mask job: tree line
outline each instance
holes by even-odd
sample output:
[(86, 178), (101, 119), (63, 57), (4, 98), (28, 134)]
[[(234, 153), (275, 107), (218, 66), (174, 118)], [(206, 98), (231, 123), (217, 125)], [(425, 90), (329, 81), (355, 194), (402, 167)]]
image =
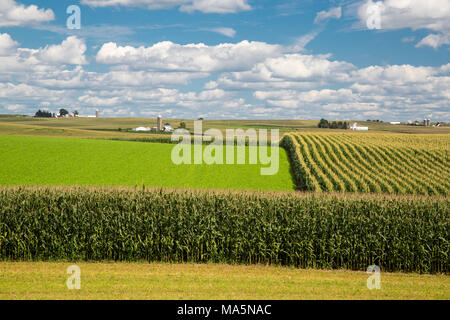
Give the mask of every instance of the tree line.
[(48, 118), (55, 117), (55, 114), (45, 110), (40, 110), (40, 109), (35, 113), (35, 117)]
[[(50, 111), (44, 110), (40, 110), (40, 109), (35, 113), (35, 117), (45, 118), (49, 118), (56, 117), (55, 113), (51, 113)], [(59, 111), (59, 115), (61, 116), (65, 116), (69, 115), (69, 111), (68, 111), (65, 109), (60, 109)], [(80, 113), (76, 110), (73, 112), (74, 116), (78, 116), (79, 114)]]
[(319, 128), (339, 129), (347, 129), (349, 128), (349, 124), (345, 121), (344, 122), (340, 121), (334, 121), (332, 122), (322, 118), (319, 122), (318, 127)]

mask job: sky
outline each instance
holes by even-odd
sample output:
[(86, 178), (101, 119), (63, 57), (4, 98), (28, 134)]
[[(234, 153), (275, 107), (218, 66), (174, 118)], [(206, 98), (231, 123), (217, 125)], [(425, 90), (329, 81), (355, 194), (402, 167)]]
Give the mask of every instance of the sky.
[[(409, 121), (429, 119), (450, 122), (450, 0), (386, 0), (375, 2), (371, 0), (171, 0), (0, 0), (0, 114), (22, 114), (33, 115), (39, 108), (55, 112), (62, 108), (85, 115), (94, 115), (97, 108), (103, 117), (147, 117), (225, 119), (307, 119)], [(74, 5), (79, 8), (79, 14), (67, 8)]]

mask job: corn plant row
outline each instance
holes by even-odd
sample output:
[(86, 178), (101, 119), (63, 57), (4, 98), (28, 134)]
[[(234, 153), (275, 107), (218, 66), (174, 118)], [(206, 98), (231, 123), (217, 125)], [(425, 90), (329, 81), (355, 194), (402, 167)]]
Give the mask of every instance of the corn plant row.
[(327, 144), (323, 143), (319, 143), (314, 136), (308, 136), (306, 140), (309, 140), (319, 152), (321, 157), (323, 157), (326, 164), (332, 172), (334, 178), (333, 179), (337, 184), (337, 189), (340, 191), (349, 191), (354, 192), (358, 190), (356, 185), (354, 181), (348, 175), (345, 166), (336, 166), (333, 164), (337, 161), (334, 156), (328, 148)]
[(313, 158), (316, 163), (318, 163), (319, 167), (323, 169), (327, 174), (331, 183), (330, 188), (336, 191), (345, 191), (345, 185), (343, 181), (342, 182), (342, 177), (340, 177), (336, 174), (337, 170), (335, 169), (333, 170), (334, 166), (327, 160), (326, 154), (323, 154), (321, 148), (317, 149), (315, 144), (308, 139), (308, 135), (302, 135), (303, 141), (307, 146), (307, 147), (311, 152)]
[(10, 261), (142, 261), (184, 263), (272, 264), (308, 268), (366, 270), (369, 265), (379, 265), (383, 271), (396, 271), (430, 273), (449, 273), (450, 218), (448, 198), (406, 196), (277, 193), (239, 193), (206, 191), (78, 188), (2, 188), (0, 192), (0, 259)]
[(313, 136), (312, 138), (317, 145), (322, 145), (324, 149), (324, 153), (329, 155), (331, 163), (336, 163), (340, 162), (342, 166), (336, 166), (337, 170), (342, 170), (342, 174), (343, 178), (348, 184), (346, 191), (355, 192), (359, 190), (364, 190), (364, 192), (370, 192), (370, 188), (366, 182), (362, 180), (360, 174), (356, 174), (347, 160), (342, 154), (342, 152), (333, 145), (326, 140), (321, 137), (317, 136)]
[(395, 176), (391, 174), (387, 174), (387, 169), (378, 163), (377, 159), (373, 157), (371, 153), (368, 153), (366, 149), (360, 149), (357, 145), (347, 142), (334, 141), (336, 143), (345, 146), (356, 160), (353, 164), (355, 165), (357, 161), (357, 163), (365, 167), (366, 172), (367, 172), (376, 180), (379, 185), (382, 192), (387, 193), (395, 193), (399, 191), (398, 185), (395, 180)]
[[(377, 193), (387, 192), (388, 184), (378, 175), (376, 175), (373, 169), (370, 164), (364, 156), (359, 153), (350, 145), (343, 143), (336, 143), (331, 136), (328, 137), (326, 137), (330, 143), (334, 145), (341, 150), (345, 158), (349, 160), (351, 169), (355, 174), (359, 174), (361, 178), (366, 182), (372, 192)], [(339, 162), (334, 165), (341, 166), (343, 164)], [(365, 189), (361, 189), (360, 191)]]
[(326, 191), (333, 191), (333, 185), (326, 172), (317, 161), (316, 157), (313, 157), (314, 153), (309, 150), (309, 146), (302, 140), (302, 136), (296, 135), (295, 137), (298, 143), (301, 147), (300, 149), (305, 156), (305, 160), (306, 164), (310, 167), (311, 171), (314, 175), (320, 186), (321, 190)]
[[(402, 145), (398, 143), (394, 143), (399, 137), (390, 135), (392, 141), (389, 142), (385, 140), (383, 144), (379, 143), (368, 144), (361, 136), (357, 140), (355, 136), (343, 135), (339, 137), (341, 141), (346, 141), (355, 145), (365, 146), (369, 145), (383, 149), (395, 150), (398, 152), (408, 152), (410, 161), (419, 161), (427, 167), (427, 174), (429, 175), (436, 171), (442, 174), (450, 175), (450, 167), (448, 161), (448, 155), (450, 143), (448, 136), (437, 136), (431, 141), (429, 137), (426, 139), (416, 136), (407, 140), (409, 142)], [(442, 148), (433, 150), (429, 147), (433, 145), (432, 141), (437, 141), (436, 140), (442, 143)], [(443, 182), (448, 183), (448, 180), (443, 180)], [(419, 143), (423, 140), (423, 144)], [(404, 135), (400, 135), (401, 138)]]
[[(416, 159), (420, 153), (420, 150), (414, 150), (415, 155), (404, 157), (398, 154), (406, 148), (385, 146), (373, 145), (370, 148), (363, 144), (362, 141), (357, 142), (353, 142), (347, 137), (344, 139), (358, 148), (363, 148), (369, 153), (374, 153), (382, 158), (381, 162), (384, 162), (384, 167), (389, 169), (390, 172), (396, 176), (400, 177), (399, 182), (403, 185), (401, 193), (414, 193), (418, 190), (420, 194), (440, 194), (445, 193), (440, 186), (440, 184), (446, 184), (446, 181), (441, 179), (442, 173), (438, 176), (434, 176), (440, 183), (432, 185), (427, 179), (423, 179), (423, 173), (426, 172), (429, 177), (433, 177), (436, 171), (436, 166), (429, 166), (425, 170), (418, 165)], [(428, 164), (433, 164), (433, 161), (424, 161)], [(405, 192), (404, 188), (409, 189)], [(435, 189), (441, 189), (438, 191)]]
[[(362, 135), (348, 134), (299, 133), (286, 135), (280, 143), (290, 152), (291, 162), (300, 168), (293, 171), (302, 176), (296, 177), (296, 181), (317, 181), (317, 185), (314, 183), (299, 185), (299, 189), (312, 191), (337, 192), (384, 193), (393, 194), (449, 195), (450, 186), (450, 166), (448, 160), (448, 150), (426, 150), (425, 142), (435, 147), (442, 145), (441, 142), (434, 142), (429, 136), (423, 139), (420, 137), (406, 138), (400, 135), (400, 143), (394, 140), (398, 136), (390, 135), (394, 141), (391, 145), (383, 134), (378, 142), (375, 137), (369, 136), (367, 142)], [(408, 143), (414, 146), (413, 148), (408, 147)], [(294, 144), (295, 148), (289, 148), (289, 146)], [(419, 141), (424, 141), (422, 146)]]

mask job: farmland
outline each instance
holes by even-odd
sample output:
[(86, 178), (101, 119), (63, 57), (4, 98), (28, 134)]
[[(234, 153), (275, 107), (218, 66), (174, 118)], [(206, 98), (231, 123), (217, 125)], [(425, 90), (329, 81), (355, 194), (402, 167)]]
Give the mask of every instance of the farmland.
[[(450, 0), (257, 1), (253, 0), (86, 0), (74, 1), (0, 0), (0, 299), (12, 300), (121, 299), (189, 300), (193, 299), (241, 301), (180, 301), (135, 303), (129, 309), (116, 302), (83, 313), (115, 316), (142, 308), (143, 314), (151, 318), (178, 319), (280, 319), (305, 316), (309, 310), (318, 317), (327, 312), (339, 315), (339, 304), (265, 301), (300, 299), (427, 299), (450, 300)], [(343, 305), (342, 315), (380, 315), (387, 310), (367, 306), (362, 314)], [(420, 302), (400, 309), (415, 314)], [(17, 315), (16, 303), (7, 303)]]
[(353, 272), (341, 270), (330, 271), (257, 265), (247, 266), (238, 266), (218, 264), (178, 264), (156, 263), (93, 263), (77, 262), (82, 274), (81, 290), (68, 290), (65, 283), (67, 279), (66, 269), (73, 263), (58, 262), (0, 262), (0, 299), (49, 299), (54, 300), (71, 299), (122, 299), (189, 300), (193, 299), (208, 300), (214, 299), (237, 300), (248, 299), (252, 300), (319, 299), (424, 299), (450, 299), (450, 277), (443, 275), (427, 275), (396, 273), (382, 273), (382, 290), (367, 290), (366, 283), (368, 274), (364, 272)]
[(350, 133), (300, 133), (286, 135), (283, 139), (282, 145), (289, 151), (299, 189), (317, 192), (350, 192), (404, 194), (448, 195), (450, 188), (450, 169), (448, 160), (449, 154), (450, 136), (446, 135), (367, 134), (361, 135)]
[[(49, 119), (20, 116), (0, 116), (0, 134), (5, 135), (61, 137), (76, 137), (81, 138), (104, 139), (134, 140), (139, 139), (168, 139), (167, 135), (130, 132), (130, 129), (141, 126), (156, 127), (156, 119), (136, 118), (89, 118)], [(227, 129), (241, 128), (246, 129), (280, 129), (280, 136), (286, 133), (295, 132), (322, 132), (333, 133), (337, 131), (344, 132), (346, 130), (317, 129), (318, 121), (312, 120), (203, 120), (203, 129), (217, 128), (223, 132)], [(383, 133), (432, 134), (450, 134), (450, 125), (439, 128), (401, 125), (391, 125), (386, 123), (358, 122), (362, 125), (370, 127), (370, 132)], [(188, 130), (194, 130), (193, 120), (179, 119), (163, 119), (176, 128), (181, 122), (185, 122)]]
[(227, 192), (180, 190), (164, 190), (77, 188), (21, 188), (0, 189), (0, 258), (12, 261), (136, 261), (186, 263), (268, 264), (293, 266), (302, 268), (366, 270), (367, 266), (375, 264), (388, 272), (449, 273), (448, 263), (450, 219), (447, 198), (385, 196), (355, 196), (300, 194), (293, 193)]
[[(151, 119), (40, 119), (0, 116), (0, 228), (0, 299), (114, 299), (118, 298), (147, 299), (408, 299), (428, 298), (448, 299), (449, 245), (449, 142), (448, 127), (426, 128), (369, 123), (370, 133), (316, 128), (317, 121), (203, 121), (203, 128), (279, 129), (282, 138), (279, 173), (273, 176), (261, 176), (261, 165), (174, 165), (171, 159), (172, 145), (165, 143), (171, 138), (168, 134), (131, 133), (129, 128), (154, 125)], [(75, 293), (64, 289), (65, 272), (59, 278), (54, 275), (73, 263), (82, 266), (85, 290)], [(379, 265), (386, 280), (381, 291), (369, 291), (365, 286), (366, 268), (374, 264)], [(40, 283), (30, 280), (34, 274), (41, 278)], [(190, 131), (194, 121), (185, 121)], [(151, 285), (141, 286), (142, 281), (149, 281)], [(167, 120), (173, 124), (183, 120)]]
[(278, 174), (271, 176), (261, 176), (260, 171), (261, 165), (175, 165), (170, 158), (173, 145), (152, 143), (65, 138), (0, 136), (0, 155), (2, 162), (0, 169), (0, 185), (21, 185), (68, 186), (72, 185), (97, 186), (136, 186), (209, 188), (239, 190), (294, 190), (295, 186), (292, 181), (286, 152), (280, 148), (280, 166)]

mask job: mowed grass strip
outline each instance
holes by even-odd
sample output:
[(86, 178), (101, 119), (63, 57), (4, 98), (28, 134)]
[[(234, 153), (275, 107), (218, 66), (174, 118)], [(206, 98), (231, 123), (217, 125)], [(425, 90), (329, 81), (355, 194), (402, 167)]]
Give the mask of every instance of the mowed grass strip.
[(273, 190), (278, 191), (295, 189), (291, 176), (286, 152), (280, 148), (280, 165), (278, 174), (271, 176), (262, 176), (260, 170), (263, 165), (175, 165), (171, 159), (171, 153), (174, 145), (150, 143), (63, 138), (6, 136), (0, 136), (0, 185), (8, 186), (17, 185), (52, 186), (138, 186), (227, 189), (238, 190)]
[(368, 274), (364, 272), (307, 270), (270, 266), (238, 266), (207, 264), (173, 264), (119, 263), (77, 263), (81, 270), (81, 290), (67, 290), (66, 281), (69, 276), (66, 272), (71, 263), (9, 263), (1, 262), (0, 267), (0, 299), (148, 299), (189, 299), (225, 299), (229, 300), (242, 299), (425, 299), (450, 299), (450, 277), (442, 275), (427, 275), (392, 273), (381, 273), (381, 290), (368, 290), (367, 285)]

